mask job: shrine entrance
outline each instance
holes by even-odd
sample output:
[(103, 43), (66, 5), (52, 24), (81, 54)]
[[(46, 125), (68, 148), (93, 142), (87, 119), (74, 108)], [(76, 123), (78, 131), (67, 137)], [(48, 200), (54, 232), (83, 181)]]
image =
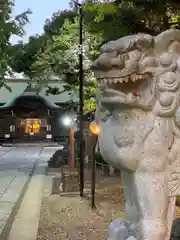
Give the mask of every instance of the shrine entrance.
[(21, 121), (21, 125), (22, 125), (24, 129), (24, 133), (31, 135), (37, 135), (42, 133), (42, 134), (44, 133), (45, 134), (47, 130), (48, 122), (47, 124), (47, 119), (32, 118), (28, 118), (26, 119), (22, 119)]
[(24, 140), (42, 140), (46, 138), (47, 131), (48, 133), (50, 129), (50, 125), (48, 123), (48, 118), (28, 118), (20, 119), (22, 118), (17, 118), (15, 122), (16, 133), (16, 137), (21, 139)]
[(62, 141), (63, 137), (68, 135), (67, 129), (62, 125), (60, 120), (65, 111), (64, 109), (51, 102), (46, 98), (36, 94), (32, 92), (25, 92), (14, 99), (10, 102), (0, 107), (0, 141), (21, 142), (36, 141), (34, 142), (45, 141)]
[(35, 135), (40, 133), (40, 127), (41, 121), (40, 119), (36, 119), (32, 118), (33, 119), (26, 119), (21, 121), (21, 124), (24, 125), (24, 130), (26, 134)]

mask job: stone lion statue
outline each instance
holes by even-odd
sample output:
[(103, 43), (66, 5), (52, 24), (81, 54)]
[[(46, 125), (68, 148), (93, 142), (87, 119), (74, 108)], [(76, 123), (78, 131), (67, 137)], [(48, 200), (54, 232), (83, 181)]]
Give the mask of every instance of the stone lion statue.
[(101, 153), (104, 159), (110, 164), (117, 168), (121, 169), (121, 177), (124, 188), (125, 199), (126, 201), (125, 210), (127, 219), (131, 224), (135, 230), (135, 238), (143, 240), (169, 240), (171, 230), (172, 222), (175, 217), (175, 206), (176, 196), (180, 195), (180, 117), (176, 117), (180, 102), (180, 31), (171, 29), (166, 31), (155, 37), (142, 33), (121, 38), (115, 41), (112, 41), (102, 46), (100, 55), (93, 65), (93, 69), (98, 83), (96, 120), (99, 124), (101, 129), (101, 133), (98, 140)]

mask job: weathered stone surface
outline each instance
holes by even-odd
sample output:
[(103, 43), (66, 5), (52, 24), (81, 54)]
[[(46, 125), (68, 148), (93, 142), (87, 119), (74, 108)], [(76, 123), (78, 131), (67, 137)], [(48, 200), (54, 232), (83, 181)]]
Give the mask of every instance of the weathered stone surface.
[(72, 168), (67, 166), (63, 166), (62, 169), (62, 173), (61, 171), (62, 176), (62, 180), (63, 182), (62, 187), (63, 185), (64, 192), (75, 192), (79, 191), (79, 172), (77, 168)]
[(137, 239), (146, 240), (162, 240), (169, 239), (171, 230), (172, 222), (175, 217), (175, 208), (176, 196), (180, 195), (180, 117), (177, 115), (179, 106), (180, 92), (180, 30), (171, 29), (162, 33), (155, 37), (148, 34), (138, 34), (125, 37), (118, 40), (109, 42), (101, 47), (101, 54), (93, 65), (99, 88), (97, 95), (97, 101), (98, 107), (95, 114), (96, 120), (100, 126), (101, 132), (98, 138), (100, 150), (103, 157), (109, 164), (117, 168), (121, 169), (121, 177), (124, 187), (124, 191), (126, 202), (125, 208), (127, 219), (141, 227)]
[(55, 176), (53, 177), (52, 178), (52, 194), (60, 194), (61, 192), (65, 192), (64, 187), (64, 183), (61, 176)]
[(136, 238), (132, 236), (131, 236), (126, 240), (136, 240)]
[(131, 237), (135, 237), (135, 230), (131, 227), (131, 223), (127, 221), (121, 219), (117, 219), (112, 222), (111, 223), (108, 228), (108, 240), (126, 240), (130, 238)]

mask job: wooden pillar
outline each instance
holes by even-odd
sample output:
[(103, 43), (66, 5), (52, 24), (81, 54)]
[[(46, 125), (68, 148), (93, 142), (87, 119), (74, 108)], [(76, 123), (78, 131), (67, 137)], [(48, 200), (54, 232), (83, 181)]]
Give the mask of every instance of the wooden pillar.
[(75, 168), (76, 165), (75, 158), (76, 160), (75, 155), (75, 143), (74, 132), (74, 128), (70, 128), (69, 135), (70, 152), (69, 161), (69, 165), (70, 167)]

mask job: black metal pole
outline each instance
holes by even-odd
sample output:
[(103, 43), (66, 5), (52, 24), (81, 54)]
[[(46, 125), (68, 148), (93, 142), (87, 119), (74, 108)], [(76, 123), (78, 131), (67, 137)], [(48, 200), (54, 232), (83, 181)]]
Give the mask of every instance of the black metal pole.
[[(95, 192), (96, 176), (96, 166), (95, 151), (96, 145), (95, 143), (93, 147), (92, 162), (92, 170), (91, 185), (91, 207), (92, 209), (96, 207), (95, 204)], [(96, 136), (92, 136), (96, 138), (96, 144), (97, 142), (97, 138)]]
[(84, 135), (83, 110), (84, 105), (83, 86), (83, 81), (84, 77), (83, 68), (83, 51), (82, 47), (83, 41), (82, 20), (82, 7), (79, 3), (78, 6), (79, 13), (78, 11), (79, 27), (79, 106), (80, 124), (79, 131), (80, 137), (79, 135), (80, 147), (80, 196), (83, 197), (84, 193)]

